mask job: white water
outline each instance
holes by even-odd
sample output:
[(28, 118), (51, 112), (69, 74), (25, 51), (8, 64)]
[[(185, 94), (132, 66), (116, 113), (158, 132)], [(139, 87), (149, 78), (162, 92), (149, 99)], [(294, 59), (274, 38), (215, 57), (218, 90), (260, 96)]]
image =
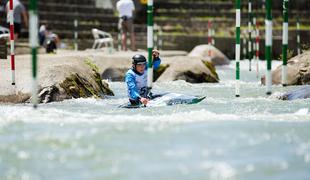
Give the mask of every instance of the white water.
[[(125, 83), (111, 83), (112, 88), (116, 95), (103, 100), (95, 99), (76, 99), (42, 105), (35, 111), (31, 105), (0, 105), (0, 179), (157, 179), (310, 179), (310, 100), (282, 101), (275, 97), (297, 87), (289, 87), (273, 86), (273, 96), (265, 96), (265, 87), (259, 84), (255, 72), (247, 72), (248, 62), (241, 62), (241, 98), (234, 98), (234, 64), (224, 67), (217, 67), (221, 82), (217, 84), (191, 84), (181, 81), (154, 84), (154, 91), (182, 93), (190, 95), (207, 96), (205, 100), (198, 104), (192, 105), (162, 106), (138, 109), (127, 109), (117, 108), (121, 104), (127, 102)], [(265, 69), (265, 64), (260, 61), (261, 69)]]

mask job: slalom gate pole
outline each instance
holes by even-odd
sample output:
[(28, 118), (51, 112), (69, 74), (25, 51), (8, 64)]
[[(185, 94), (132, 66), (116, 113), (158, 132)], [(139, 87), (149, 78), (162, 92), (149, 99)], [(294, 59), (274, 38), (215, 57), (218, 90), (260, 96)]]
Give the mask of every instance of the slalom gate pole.
[(236, 40), (235, 51), (236, 69), (236, 78), (235, 91), (235, 95), (236, 97), (240, 97), (240, 33), (241, 17), (240, 0), (236, 0), (235, 2), (236, 8)]
[(283, 60), (282, 71), (282, 85), (285, 86), (287, 85), (287, 58), (288, 40), (288, 6), (289, 0), (283, 0), (283, 21), (282, 44), (282, 56)]
[(74, 21), (74, 31), (75, 29), (74, 36), (74, 50), (77, 51), (78, 51), (78, 21), (76, 18)]
[(37, 57), (38, 37), (38, 25), (37, 6), (37, 0), (30, 0), (29, 7), (30, 22), (29, 29), (29, 44), (31, 48), (32, 60), (32, 101), (34, 108), (36, 108), (38, 103), (38, 99), (37, 95), (38, 91), (37, 78)]
[(212, 45), (215, 46), (215, 29), (213, 27), (212, 32)]
[(11, 79), (12, 85), (15, 85), (15, 49), (14, 32), (14, 19), (13, 4), (13, 0), (10, 0), (9, 3), (9, 10), (10, 32), (10, 50), (11, 66)]
[(296, 22), (297, 30), (297, 52), (299, 56), (301, 53), (300, 37), (300, 24), (299, 17), (297, 17), (297, 24)]
[(247, 43), (246, 41), (246, 37), (244, 37), (244, 34), (242, 40), (243, 45), (243, 49), (242, 47), (243, 53), (243, 59), (245, 60), (247, 57), (247, 51), (246, 47)]
[(249, 0), (248, 3), (248, 19), (249, 17), (248, 22), (248, 35), (249, 39), (248, 41), (249, 55), (249, 71), (253, 70), (252, 69), (252, 60), (253, 56), (252, 41), (252, 26), (253, 22), (252, 21), (252, 0)]
[(267, 63), (266, 79), (266, 93), (267, 95), (271, 95), (272, 91), (271, 89), (272, 87), (272, 76), (271, 72), (272, 66), (272, 22), (271, 5), (271, 1), (273, 0), (266, 0), (266, 11), (265, 30), (266, 28), (265, 37), (265, 55)]
[(160, 26), (159, 29), (158, 35), (159, 37), (158, 42), (159, 50), (162, 50), (163, 48), (163, 39), (162, 30)]
[(153, 28), (154, 27), (153, 31), (154, 29), (154, 49), (158, 49), (158, 28), (157, 24), (154, 24)]
[(255, 23), (253, 24), (256, 24), (256, 34), (255, 32), (256, 36), (256, 47), (255, 45), (256, 49), (255, 47), (256, 53), (255, 52), (256, 61), (256, 74), (258, 79), (259, 77), (259, 51), (260, 47), (259, 44), (260, 40), (259, 27), (259, 23), (260, 22), (256, 21), (256, 17), (255, 19)]
[[(210, 19), (208, 22), (208, 45), (211, 46), (212, 44), (212, 22)], [(208, 56), (211, 57), (211, 47), (209, 47)]]
[(148, 90), (150, 90), (152, 89), (153, 75), (153, 61), (152, 57), (153, 43), (153, 0), (147, 0), (147, 40), (148, 58), (148, 62), (147, 67), (148, 65), (147, 74), (147, 84)]
[(118, 51), (121, 51), (122, 50), (122, 46), (121, 48), (122, 44), (121, 46), (122, 42), (122, 38), (121, 35), (122, 37), (121, 32), (121, 26), (119, 22), (118, 27), (118, 37), (117, 35), (118, 41), (117, 45), (118, 47)]

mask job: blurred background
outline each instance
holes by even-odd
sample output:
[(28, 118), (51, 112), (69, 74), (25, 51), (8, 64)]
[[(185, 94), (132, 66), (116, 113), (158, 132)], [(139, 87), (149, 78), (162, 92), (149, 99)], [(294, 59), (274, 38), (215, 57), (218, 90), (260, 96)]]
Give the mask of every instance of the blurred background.
[[(208, 40), (208, 21), (212, 20), (212, 27), (214, 31), (215, 46), (231, 59), (234, 59), (235, 27), (235, 9), (233, 0), (154, 0), (154, 24), (156, 24), (155, 31), (162, 42), (160, 49), (169, 50), (182, 50), (189, 51), (199, 44), (207, 44)], [(45, 0), (38, 2), (40, 24), (47, 24), (50, 29), (58, 35), (67, 48), (73, 48), (74, 34), (74, 19), (78, 20), (78, 38), (79, 49), (83, 49), (90, 48), (93, 42), (93, 37), (91, 31), (93, 27), (111, 33), (114, 39), (117, 40), (118, 28), (118, 19), (117, 12), (115, 7), (117, 0)], [(301, 30), (301, 45), (304, 50), (309, 49), (310, 27), (309, 12), (310, 4), (305, 0), (295, 0), (289, 2), (289, 48), (295, 56), (297, 54), (296, 45), (296, 21), (298, 16), (300, 18)], [(137, 47), (141, 49), (146, 49), (146, 44), (147, 38), (146, 33), (146, 6), (147, 0), (134, 0), (136, 9), (134, 18), (137, 43)], [(273, 49), (273, 56), (276, 59), (280, 58), (282, 42), (282, 1), (278, 0), (272, 2), (273, 26), (273, 36), (274, 40)], [(256, 17), (260, 25), (261, 47), (264, 50), (264, 27), (265, 13), (264, 0), (252, 0), (253, 17)], [(242, 31), (246, 30), (248, 22), (248, 1), (242, 1)], [(1, 26), (5, 26), (6, 18), (4, 8), (6, 1), (1, 1), (0, 22)], [(28, 42), (28, 29), (22, 28), (22, 38), (19, 42)], [(25, 5), (28, 11), (28, 0), (19, 0)], [(260, 56), (264, 57), (264, 51), (262, 51)], [(117, 41), (114, 41), (116, 47)]]

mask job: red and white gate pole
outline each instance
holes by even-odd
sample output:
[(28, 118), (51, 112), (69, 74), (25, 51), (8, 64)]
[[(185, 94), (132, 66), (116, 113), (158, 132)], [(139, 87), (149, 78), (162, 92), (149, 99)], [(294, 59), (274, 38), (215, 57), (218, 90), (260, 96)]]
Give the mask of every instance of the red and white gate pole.
[(14, 50), (15, 52), (14, 48), (15, 50), (14, 41), (14, 19), (13, 4), (13, 0), (10, 0), (9, 5), (9, 9), (10, 31), (10, 48), (11, 64), (12, 81), (12, 85), (15, 85), (15, 55)]

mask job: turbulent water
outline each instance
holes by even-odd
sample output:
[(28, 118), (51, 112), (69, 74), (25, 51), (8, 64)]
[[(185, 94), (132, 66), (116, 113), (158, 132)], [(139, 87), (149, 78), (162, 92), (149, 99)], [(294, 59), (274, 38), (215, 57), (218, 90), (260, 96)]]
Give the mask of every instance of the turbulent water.
[[(197, 179), (310, 179), (310, 100), (285, 101), (277, 100), (276, 96), (296, 87), (283, 88), (279, 86), (273, 86), (273, 96), (265, 96), (265, 87), (259, 84), (255, 71), (248, 72), (248, 62), (242, 62), (241, 67), (241, 98), (234, 98), (234, 62), (229, 66), (217, 67), (221, 82), (217, 84), (191, 84), (181, 81), (154, 84), (154, 91), (183, 93), (189, 95), (208, 96), (205, 100), (198, 104), (191, 105), (162, 106), (137, 109), (127, 109), (117, 108), (121, 104), (127, 102), (125, 83), (110, 83), (116, 95), (103, 100), (95, 99), (76, 99), (42, 105), (35, 111), (30, 105), (0, 105), (0, 179), (111, 179), (122, 179), (131, 180), (146, 179), (163, 180), (176, 179), (180, 180)], [(259, 68), (264, 69), (265, 65), (262, 61)]]

